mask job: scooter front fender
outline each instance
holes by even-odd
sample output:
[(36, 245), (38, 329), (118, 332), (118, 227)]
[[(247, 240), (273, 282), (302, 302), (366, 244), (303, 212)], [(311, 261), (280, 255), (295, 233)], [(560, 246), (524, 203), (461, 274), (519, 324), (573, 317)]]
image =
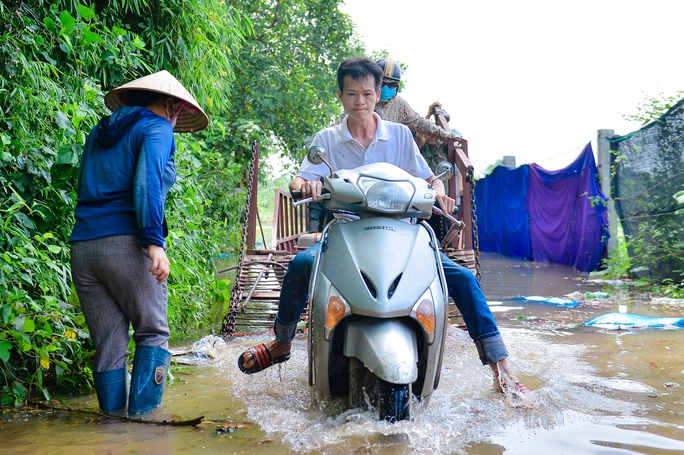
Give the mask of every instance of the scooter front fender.
[(344, 347), (343, 352), (345, 356), (358, 358), (370, 372), (382, 380), (396, 384), (406, 384), (413, 383), (418, 377), (417, 365), (418, 357), (416, 335), (414, 331), (398, 319), (379, 319), (369, 318), (351, 322), (346, 325)]

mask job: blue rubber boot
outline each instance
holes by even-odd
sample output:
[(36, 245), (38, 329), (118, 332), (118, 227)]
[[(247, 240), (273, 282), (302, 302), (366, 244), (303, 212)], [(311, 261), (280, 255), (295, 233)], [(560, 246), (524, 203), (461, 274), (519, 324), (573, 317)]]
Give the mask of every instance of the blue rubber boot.
[(93, 373), (94, 384), (100, 409), (104, 412), (109, 413), (122, 409), (126, 406), (127, 393), (126, 392), (126, 368), (120, 368), (118, 369)]
[(152, 346), (137, 346), (134, 358), (130, 389), (128, 411), (129, 415), (134, 414), (146, 413), (157, 407), (161, 404), (167, 374), (171, 358), (171, 353), (163, 348)]

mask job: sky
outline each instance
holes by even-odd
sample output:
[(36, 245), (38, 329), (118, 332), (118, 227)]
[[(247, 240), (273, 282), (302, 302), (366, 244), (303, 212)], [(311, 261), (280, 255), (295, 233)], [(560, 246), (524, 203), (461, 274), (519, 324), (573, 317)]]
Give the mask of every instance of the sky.
[(347, 0), (340, 9), (352, 17), (358, 34), (370, 50), (387, 49), (391, 58), (409, 65), (402, 78), (406, 85), (400, 94), (423, 117), (432, 101), (440, 101), (451, 117), (450, 126), (459, 130), (468, 141), (469, 154), (477, 175), (505, 155), (515, 155), (517, 164), (536, 163), (549, 170), (561, 169), (574, 161), (587, 143), (595, 140), (598, 129), (611, 129), (620, 136), (639, 129), (640, 123), (624, 121), (623, 114), (636, 114), (637, 108), (646, 98), (673, 95), (684, 88), (684, 33), (680, 30), (684, 12), (684, 0), (577, 0), (564, 2), (549, 0)]

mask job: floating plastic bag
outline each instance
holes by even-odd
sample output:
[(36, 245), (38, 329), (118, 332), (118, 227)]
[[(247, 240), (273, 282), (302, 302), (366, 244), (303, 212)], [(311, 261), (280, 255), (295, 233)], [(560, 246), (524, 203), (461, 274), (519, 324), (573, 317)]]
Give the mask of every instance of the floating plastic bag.
[(218, 349), (222, 348), (225, 344), (225, 341), (220, 337), (212, 335), (208, 335), (193, 343), (192, 347), (188, 350), (174, 353), (174, 359), (179, 363), (192, 365), (204, 360), (216, 359), (218, 356)]
[(551, 305), (560, 306), (568, 308), (572, 308), (578, 306), (581, 302), (569, 299), (565, 299), (556, 297), (534, 296), (514, 297), (512, 300), (522, 300), (540, 303), (551, 304)]
[(583, 323), (584, 326), (617, 329), (622, 328), (684, 328), (684, 318), (662, 317), (654, 317), (630, 313), (609, 313), (597, 317)]
[(194, 354), (199, 357), (206, 357), (214, 359), (219, 355), (217, 349), (225, 345), (225, 341), (220, 337), (212, 335), (208, 335), (197, 341), (193, 343), (191, 351)]

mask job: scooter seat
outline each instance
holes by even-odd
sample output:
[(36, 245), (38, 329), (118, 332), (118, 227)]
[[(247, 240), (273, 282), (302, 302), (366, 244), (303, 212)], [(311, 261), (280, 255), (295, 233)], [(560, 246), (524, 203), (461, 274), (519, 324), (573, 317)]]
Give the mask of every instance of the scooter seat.
[(298, 242), (296, 246), (297, 249), (303, 250), (307, 249), (313, 245), (321, 240), (322, 232), (317, 232), (315, 233), (309, 233), (301, 235), (298, 239)]

